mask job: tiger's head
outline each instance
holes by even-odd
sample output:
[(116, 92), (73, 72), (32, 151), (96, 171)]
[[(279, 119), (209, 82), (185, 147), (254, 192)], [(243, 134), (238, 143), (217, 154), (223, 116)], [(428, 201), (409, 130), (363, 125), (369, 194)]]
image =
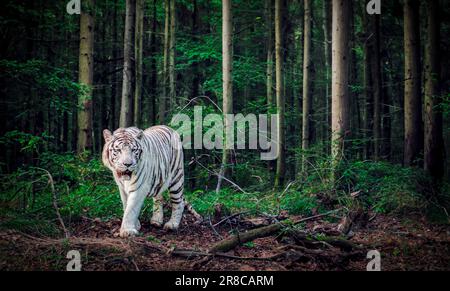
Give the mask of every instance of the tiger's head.
[(144, 135), (143, 131), (134, 127), (128, 128), (120, 128), (112, 133), (107, 128), (102, 132), (105, 140), (102, 157), (103, 163), (112, 171), (116, 174), (118, 178), (124, 181), (130, 180), (133, 173), (137, 170), (142, 154), (142, 147), (141, 142)]

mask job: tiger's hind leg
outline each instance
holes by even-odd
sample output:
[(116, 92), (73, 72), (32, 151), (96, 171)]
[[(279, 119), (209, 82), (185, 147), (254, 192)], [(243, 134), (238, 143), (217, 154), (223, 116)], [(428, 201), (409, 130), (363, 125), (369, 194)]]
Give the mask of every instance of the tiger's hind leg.
[(171, 230), (177, 230), (178, 228), (183, 214), (185, 203), (183, 195), (183, 184), (182, 182), (180, 186), (179, 183), (175, 183), (175, 185), (172, 185), (169, 189), (169, 194), (171, 202), (172, 207), (172, 211), (170, 220), (164, 225), (164, 229)]
[(163, 197), (161, 193), (160, 193), (154, 197), (153, 198), (153, 212), (151, 220), (151, 223), (152, 225), (157, 227), (161, 227), (163, 223)]

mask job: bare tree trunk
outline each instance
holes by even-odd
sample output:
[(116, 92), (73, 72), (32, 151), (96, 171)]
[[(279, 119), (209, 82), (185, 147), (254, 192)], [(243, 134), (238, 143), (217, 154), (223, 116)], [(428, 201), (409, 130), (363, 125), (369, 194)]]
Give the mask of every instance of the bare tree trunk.
[(404, 125), (405, 129), (404, 144), (404, 164), (408, 166), (416, 164), (420, 154), (422, 145), (421, 102), (421, 88), (420, 65), (420, 38), (419, 15), (419, 0), (404, 0), (404, 22), (405, 76), (404, 99)]
[(134, 43), (136, 7), (136, 0), (126, 0), (126, 15), (125, 22), (124, 45), (124, 59), (123, 78), (122, 93), (120, 117), (120, 127), (128, 127), (132, 125), (134, 120), (133, 115), (133, 103), (135, 84), (135, 70)]
[(136, 0), (136, 15), (135, 38), (135, 60), (136, 66), (135, 70), (136, 82), (135, 80), (134, 111), (134, 125), (140, 128), (142, 119), (141, 118), (142, 96), (142, 88), (143, 60), (143, 34), (144, 24), (143, 26), (144, 18), (144, 0)]
[(222, 162), (218, 178), (218, 184), (217, 182), (216, 192), (220, 191), (222, 180), (225, 174), (228, 164), (230, 156), (230, 150), (227, 149), (227, 143), (231, 143), (233, 142), (227, 135), (228, 130), (232, 125), (227, 117), (227, 114), (231, 114), (233, 110), (232, 80), (232, 33), (233, 35), (232, 26), (232, 16), (231, 7), (232, 5), (231, 0), (223, 0), (222, 3), (222, 63), (223, 85), (223, 103), (222, 107), (224, 118), (224, 139), (222, 157)]
[[(304, 0), (304, 29), (303, 72), (303, 102), (302, 107), (303, 111), (302, 118), (302, 150), (304, 151), (308, 150), (310, 144), (311, 126), (311, 118), (310, 116), (312, 107), (311, 72), (312, 61), (311, 60), (311, 36), (312, 11), (311, 0)], [(303, 156), (302, 171), (305, 171), (307, 167), (307, 158), (304, 152)]]
[(165, 14), (164, 37), (163, 67), (162, 86), (162, 90), (160, 99), (159, 104), (159, 121), (161, 125), (165, 123), (167, 107), (167, 95), (168, 69), (169, 47), (170, 37), (169, 33), (170, 21), (170, 0), (164, 0)]
[[(199, 67), (197, 62), (192, 63), (192, 73), (193, 75), (192, 84), (191, 99), (194, 98), (199, 95), (199, 85), (200, 81), (199, 74)], [(193, 34), (192, 40), (195, 41), (198, 36), (198, 29), (199, 25), (198, 20), (199, 9), (198, 7), (197, 0), (193, 1), (192, 23), (192, 36)]]
[(83, 6), (80, 18), (80, 41), (79, 64), (79, 83), (87, 87), (80, 93), (78, 103), (80, 107), (78, 111), (78, 135), (77, 152), (82, 152), (85, 150), (91, 150), (93, 145), (92, 131), (93, 130), (92, 94), (94, 62), (93, 58), (94, 42), (94, 0), (87, 0)]
[(175, 0), (170, 0), (170, 26), (169, 57), (169, 96), (170, 104), (169, 108), (172, 109), (176, 106), (176, 82), (175, 61), (175, 57), (176, 25), (176, 17)]
[(372, 68), (373, 92), (373, 115), (373, 127), (374, 149), (373, 155), (375, 160), (377, 160), (380, 158), (381, 140), (382, 137), (381, 132), (381, 101), (383, 100), (382, 93), (382, 77), (381, 70), (380, 47), (380, 15), (372, 15), (373, 22), (374, 38)]
[[(353, 90), (348, 90), (349, 116), (349, 127), (348, 132), (353, 134), (353, 138), (359, 138), (359, 132), (361, 127), (360, 118), (359, 98), (357, 93)], [(355, 27), (356, 17), (355, 11), (356, 11), (354, 3), (355, 1), (349, 1), (349, 43), (348, 47), (353, 48), (357, 47), (357, 41), (355, 33), (356, 31)], [(348, 67), (349, 67), (349, 77), (348, 88), (351, 88), (355, 86), (357, 82), (358, 70), (357, 72), (358, 67), (356, 63), (356, 53), (355, 49), (350, 49), (348, 53), (349, 53)], [(348, 158), (353, 158), (360, 159), (361, 151), (357, 150), (359, 149), (352, 146), (348, 148), (352, 150), (347, 152)]]
[(330, 86), (330, 54), (331, 56), (330, 46), (331, 40), (329, 23), (331, 23), (330, 18), (330, 11), (331, 9), (330, 4), (330, 0), (323, 0), (323, 5), (322, 9), (323, 17), (323, 23), (322, 27), (324, 35), (324, 52), (325, 80), (325, 109), (324, 126), (323, 130), (325, 134), (324, 135), (324, 140), (329, 140), (329, 127), (331, 123), (331, 119), (330, 118), (331, 114), (330, 109), (330, 94), (329, 90)]
[(279, 188), (284, 184), (285, 172), (285, 155), (284, 148), (285, 134), (284, 130), (285, 124), (285, 105), (283, 93), (283, 85), (282, 66), (283, 60), (282, 43), (283, 39), (282, 34), (282, 0), (275, 0), (275, 68), (276, 74), (276, 102), (278, 118), (277, 119), (277, 126), (278, 130), (276, 140), (278, 143), (277, 162), (275, 179), (274, 188)]
[[(118, 83), (118, 79), (117, 74), (111, 74), (111, 97), (110, 95), (111, 110), (110, 115), (111, 113), (109, 128), (114, 130), (117, 126), (117, 117), (116, 111), (117, 111), (116, 107), (118, 91), (117, 87)], [(112, 54), (114, 62), (114, 70), (118, 69), (117, 68), (117, 61), (119, 57), (119, 53), (116, 44), (118, 40), (118, 31), (117, 26), (118, 28), (117, 17), (117, 3), (118, 2), (114, 1), (114, 7), (112, 23), (112, 35), (113, 41), (112, 50)]]
[(273, 66), (274, 68), (273, 61), (273, 46), (274, 48), (273, 39), (273, 27), (272, 6), (273, 0), (265, 0), (266, 10), (266, 18), (267, 40), (267, 53), (266, 76), (266, 94), (268, 109), (273, 105)]
[(345, 0), (333, 0), (332, 15), (332, 127), (332, 141), (331, 150), (333, 162), (335, 167), (339, 163), (343, 156), (344, 146), (344, 142), (349, 126), (348, 81), (349, 77), (348, 73), (348, 61), (349, 55), (348, 51), (349, 33), (349, 1)]
[(440, 34), (439, 1), (432, 0), (428, 0), (427, 19), (428, 19), (427, 34), (427, 40), (425, 52), (425, 118), (424, 127), (425, 131), (424, 148), (424, 169), (430, 173), (435, 178), (441, 178), (444, 172), (443, 142), (442, 121), (442, 113), (440, 107), (441, 100), (440, 91), (440, 80), (441, 76), (440, 67)]
[[(363, 126), (365, 143), (364, 146), (363, 155), (364, 159), (369, 159), (372, 155), (372, 142), (373, 134), (372, 136), (373, 122), (373, 90), (372, 69), (371, 71), (373, 60), (373, 41), (374, 37), (373, 32), (373, 28), (370, 19), (375, 16), (365, 13), (363, 18), (364, 18), (365, 39), (364, 42), (364, 93), (365, 97), (364, 104), (364, 111)], [(365, 10), (365, 5), (363, 5), (363, 10)]]
[(150, 40), (150, 51), (151, 55), (150, 66), (150, 71), (151, 79), (149, 91), (150, 91), (150, 98), (149, 102), (150, 106), (149, 111), (150, 111), (149, 116), (149, 120), (148, 120), (151, 125), (156, 125), (156, 100), (158, 95), (157, 84), (158, 84), (157, 75), (156, 53), (157, 51), (156, 35), (157, 23), (157, 0), (153, 0), (152, 9), (152, 24)]

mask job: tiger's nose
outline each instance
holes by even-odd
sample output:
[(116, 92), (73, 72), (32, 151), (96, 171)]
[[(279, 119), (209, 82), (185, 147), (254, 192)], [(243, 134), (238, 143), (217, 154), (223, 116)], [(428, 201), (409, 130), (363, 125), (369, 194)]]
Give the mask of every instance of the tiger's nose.
[(131, 162), (122, 163), (124, 164), (124, 166), (128, 167), (132, 165), (132, 163)]

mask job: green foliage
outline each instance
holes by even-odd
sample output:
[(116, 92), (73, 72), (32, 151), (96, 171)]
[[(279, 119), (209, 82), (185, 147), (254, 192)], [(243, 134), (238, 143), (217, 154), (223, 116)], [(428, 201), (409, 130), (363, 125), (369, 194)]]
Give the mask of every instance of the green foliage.
[(7, 146), (5, 147), (10, 147), (16, 144), (18, 144), (21, 152), (30, 153), (38, 153), (40, 147), (48, 142), (48, 140), (52, 138), (50, 135), (49, 137), (46, 131), (40, 135), (34, 135), (16, 130), (6, 132), (4, 136), (0, 137), (0, 145)]
[(405, 214), (410, 213), (425, 213), (429, 207), (438, 203), (436, 199), (442, 198), (440, 202), (448, 205), (450, 196), (444, 192), (435, 191), (431, 178), (421, 169), (404, 167), (386, 162), (358, 161), (347, 165), (342, 177), (341, 184), (345, 185), (354, 192), (361, 191), (367, 205), (372, 208), (377, 212)]
[[(55, 212), (53, 202), (52, 182), (55, 189), (55, 193), (61, 214), (66, 218), (76, 219), (81, 216), (109, 218), (121, 214), (122, 208), (116, 185), (113, 180), (110, 171), (105, 168), (99, 159), (92, 159), (88, 157), (87, 153), (82, 155), (66, 154), (57, 154), (50, 152), (45, 152), (39, 155), (39, 159), (37, 165), (24, 165), (11, 174), (5, 175), (0, 178), (0, 202), (4, 210), (12, 210), (21, 212), (27, 215), (36, 215), (41, 218), (55, 218)], [(46, 171), (53, 177), (51, 182)], [(34, 140), (39, 137), (32, 137), (28, 140)], [(24, 148), (28, 148), (28, 141)], [(17, 135), (21, 137), (29, 135)]]
[(214, 213), (215, 205), (222, 204), (226, 212), (234, 213), (248, 211), (254, 214), (262, 213), (271, 214), (279, 214), (279, 211), (284, 210), (288, 211), (292, 214), (310, 215), (312, 209), (317, 207), (317, 202), (315, 198), (307, 196), (299, 192), (293, 191), (288, 191), (283, 194), (270, 192), (262, 192), (244, 193), (225, 188), (218, 193), (211, 191), (206, 192), (201, 190), (186, 193), (186, 195), (197, 211), (205, 215), (210, 215)]
[[(430, 178), (421, 169), (407, 168), (385, 162), (358, 161), (342, 163), (341, 175), (334, 183), (330, 178), (330, 159), (317, 153), (314, 146), (308, 151), (297, 153), (308, 156), (310, 163), (307, 171), (300, 175), (282, 191), (270, 191), (266, 168), (253, 167), (249, 162), (237, 165), (233, 170), (238, 182), (248, 182), (240, 184), (246, 192), (230, 188), (224, 188), (219, 192), (202, 189), (191, 191), (187, 188), (185, 192), (187, 198), (198, 212), (204, 215), (214, 215), (217, 205), (221, 204), (225, 213), (247, 212), (254, 215), (262, 214), (276, 215), (285, 210), (291, 214), (310, 215), (315, 211), (321, 212), (327, 209), (337, 207), (337, 203), (345, 206), (351, 205), (352, 201), (349, 194), (353, 192), (360, 192), (365, 207), (373, 209), (378, 212), (403, 214), (416, 212), (433, 214), (433, 219), (442, 221), (442, 215), (450, 205), (449, 184), (443, 184), (440, 192), (433, 188)], [(94, 218), (108, 219), (122, 216), (122, 207), (117, 188), (109, 170), (104, 167), (99, 158), (93, 158), (87, 153), (76, 155), (70, 153), (60, 154), (47, 151), (40, 153), (36, 165), (24, 165), (12, 173), (0, 177), (0, 199), (2, 222), (1, 227), (25, 229), (36, 232), (51, 234), (57, 232), (58, 227), (55, 222), (55, 210), (53, 206), (53, 194), (57, 197), (59, 211), (65, 220), (76, 220), (83, 216)], [(24, 150), (34, 150), (36, 144), (45, 143), (45, 137), (26, 134), (19, 132), (11, 132), (0, 139), (3, 144), (16, 140)], [(143, 211), (143, 217), (149, 217), (151, 213), (151, 199), (147, 199)], [(210, 179), (208, 169), (202, 169), (205, 181)], [(55, 193), (52, 192), (51, 182), (55, 188)], [(52, 183), (49, 179), (47, 172), (52, 176)], [(46, 225), (45, 220), (53, 222)]]

